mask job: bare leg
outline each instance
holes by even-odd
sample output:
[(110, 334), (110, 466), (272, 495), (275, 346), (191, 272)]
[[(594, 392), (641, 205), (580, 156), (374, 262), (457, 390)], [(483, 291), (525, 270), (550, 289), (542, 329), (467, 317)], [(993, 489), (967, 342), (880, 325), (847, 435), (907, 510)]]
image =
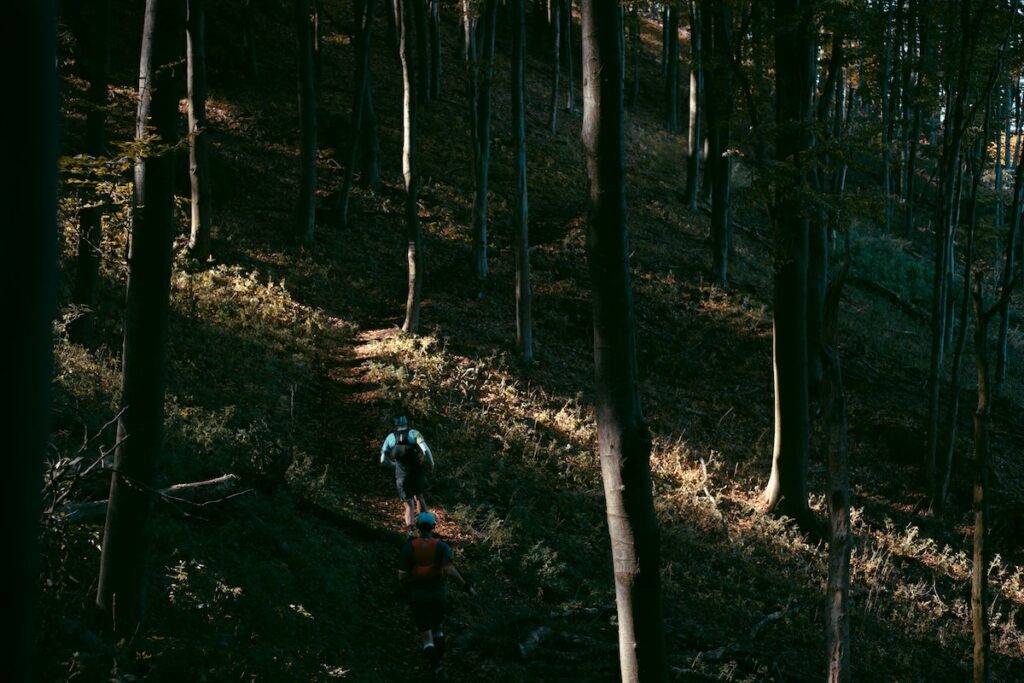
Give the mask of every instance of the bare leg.
[(429, 510), (425, 501), (423, 494), (419, 494), (415, 496), (415, 499), (419, 512), (424, 512)]
[(404, 501), (405, 510), (404, 515), (407, 527), (413, 527), (415, 523), (415, 503), (413, 497)]

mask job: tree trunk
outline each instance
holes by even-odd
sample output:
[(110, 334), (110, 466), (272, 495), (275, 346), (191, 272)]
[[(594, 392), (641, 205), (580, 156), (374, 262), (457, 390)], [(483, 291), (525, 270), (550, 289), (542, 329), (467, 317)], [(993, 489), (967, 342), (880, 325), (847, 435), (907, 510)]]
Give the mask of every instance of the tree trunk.
[(244, 5), (242, 17), (243, 31), (243, 46), (245, 50), (245, 56), (246, 72), (249, 78), (255, 80), (259, 75), (258, 61), (255, 43), (255, 22), (256, 0), (244, 0)]
[(117, 445), (102, 547), (96, 603), (102, 613), (106, 627), (122, 637), (135, 635), (142, 618), (144, 603), (146, 541), (154, 468), (162, 446), (167, 333), (173, 236), (175, 232), (174, 197), (174, 147), (177, 142), (178, 100), (173, 64), (180, 60), (180, 42), (184, 29), (184, 3), (147, 0), (141, 81), (152, 83), (152, 121), (164, 151), (158, 155), (151, 154), (144, 159), (142, 202), (133, 228), (128, 260), (128, 279), (123, 348), (121, 409), (117, 432)]
[(0, 191), (4, 205), (12, 212), (5, 226), (5, 244), (2, 252), (4, 292), (8, 308), (4, 322), (10, 326), (8, 356), (2, 376), (2, 384), (12, 400), (2, 414), (7, 456), (0, 499), (5, 527), (5, 552), (8, 558), (2, 605), (5, 619), (13, 626), (0, 649), (6, 682), (23, 683), (38, 680), (34, 672), (39, 586), (39, 513), (43, 463), (48, 447), (51, 406), (53, 330), (57, 293), (57, 180), (58, 152), (57, 3), (53, 0), (10, 4), (5, 14), (2, 47), (10, 78), (7, 84), (18, 97), (5, 109), (5, 125), (10, 126), (3, 145), (4, 157), (17, 165), (17, 172), (8, 174)]
[(775, 394), (775, 435), (771, 476), (764, 495), (768, 510), (777, 510), (794, 518), (804, 529), (811, 530), (815, 527), (807, 496), (808, 443), (809, 439), (807, 337), (806, 315), (807, 301), (808, 221), (799, 198), (807, 192), (805, 159), (809, 146), (808, 128), (815, 63), (809, 21), (813, 14), (811, 3), (798, 0), (775, 0), (776, 118), (780, 128), (776, 144), (776, 156), (780, 169), (789, 166), (790, 179), (777, 189), (772, 214), (775, 248), (773, 350)]
[(627, 22), (625, 28), (628, 33), (628, 57), (627, 61), (629, 76), (626, 85), (625, 107), (630, 108), (635, 106), (639, 97), (639, 68), (641, 53), (641, 24), (637, 3), (632, 3), (626, 18)]
[[(483, 288), (489, 273), (488, 260), (488, 194), (491, 141), (491, 92), (496, 30), (497, 0), (485, 0), (482, 16), (475, 16), (471, 19), (469, 56), (470, 84), (470, 118), (472, 139), (474, 172), (473, 229), (473, 257), (474, 271), (480, 288), (479, 295), (483, 296)], [(474, 11), (467, 1), (467, 13)]]
[(975, 323), (974, 342), (978, 389), (978, 401), (974, 417), (973, 511), (974, 515), (971, 604), (973, 639), (973, 683), (988, 683), (991, 677), (990, 666), (990, 632), (988, 620), (988, 573), (989, 555), (986, 542), (988, 530), (988, 468), (989, 429), (991, 419), (988, 356), (988, 327), (990, 312), (984, 310), (982, 294), (982, 273), (975, 275), (974, 290), (974, 303)]
[[(86, 345), (92, 346), (101, 255), (103, 207), (94, 198), (93, 205), (83, 208), (79, 214), (79, 233), (73, 302), (82, 308), (79, 316), (68, 324), (69, 340)], [(105, 124), (108, 101), (108, 83), (110, 56), (110, 0), (102, 0), (93, 4), (90, 26), (88, 101), (90, 105), (87, 116), (85, 150), (87, 154), (96, 157), (104, 155), (106, 146)]]
[(584, 111), (582, 137), (587, 166), (590, 202), (587, 245), (594, 319), (595, 404), (601, 461), (616, 588), (621, 680), (625, 683), (667, 681), (667, 674), (660, 599), (660, 538), (654, 506), (649, 464), (650, 436), (640, 403), (629, 254), (624, 172), (622, 29), (618, 4), (612, 0), (586, 0), (582, 5)]
[(431, 55), (430, 64), (430, 78), (429, 82), (430, 100), (439, 98), (442, 67), (441, 46), (440, 11), (440, 0), (429, 0), (430, 25), (429, 30)]
[(190, 181), (191, 189), (191, 229), (188, 247), (191, 255), (201, 263), (210, 255), (211, 227), (212, 219), (210, 206), (211, 192), (206, 107), (205, 0), (187, 0), (187, 61)]
[(295, 235), (301, 242), (310, 243), (314, 237), (316, 214), (317, 161), (316, 91), (311, 0), (295, 0), (295, 22), (297, 37), (299, 71), (298, 80), (298, 98), (301, 135), (300, 152), (300, 179), (295, 226)]
[(408, 288), (405, 317), (402, 328), (405, 333), (414, 334), (418, 331), (423, 274), (422, 231), (418, 215), (418, 178), (416, 146), (417, 92), (416, 73), (411, 42), (416, 20), (417, 8), (424, 0), (395, 0), (397, 14), (398, 40), (403, 79), (403, 175), (406, 192), (404, 206), (404, 214), (407, 242)]
[(411, 1), (415, 24), (416, 73), (417, 101), (417, 106), (425, 106), (430, 100), (430, 82), (432, 75), (430, 39), (430, 30), (429, 26), (427, 0), (402, 0), (406, 2)]
[[(1024, 164), (1018, 164), (1014, 172), (1013, 200), (1006, 244), (1002, 274), (1002, 287), (1007, 288), (1012, 280), (1018, 273), (1020, 266), (1017, 259), (1021, 236), (1022, 211), (1024, 204)], [(1009, 362), (1008, 352), (1009, 300), (1002, 301), (998, 309), (999, 319), (995, 381), (996, 389), (1001, 388), (1006, 376)]]
[(702, 30), (698, 2), (694, 0), (691, 4), (691, 21), (690, 25), (691, 57), (689, 101), (688, 155), (687, 162), (685, 195), (687, 204), (691, 210), (696, 210), (700, 175), (700, 143), (702, 138), (701, 129), (703, 114), (703, 78), (701, 34)]
[(363, 135), (366, 110), (366, 101), (369, 95), (370, 57), (369, 44), (372, 34), (373, 0), (355, 0), (354, 5), (356, 33), (354, 42), (356, 65), (355, 90), (350, 131), (351, 138), (343, 183), (339, 197), (338, 210), (339, 226), (343, 229), (349, 226), (349, 212), (351, 193), (358, 154), (364, 144)]
[(967, 244), (964, 259), (964, 271), (960, 313), (961, 323), (953, 350), (951, 377), (951, 392), (949, 413), (946, 420), (945, 447), (944, 457), (940, 460), (935, 481), (936, 487), (931, 493), (932, 497), (931, 506), (934, 512), (942, 511), (949, 490), (954, 452), (955, 453), (961, 379), (961, 363), (967, 335), (968, 317), (971, 295), (971, 272), (974, 256), (974, 242), (977, 224), (978, 192), (984, 170), (985, 163), (988, 125), (986, 119), (985, 134), (977, 140), (970, 153), (969, 166), (971, 173), (972, 185), (969, 197), (970, 208), (967, 229)]
[(560, 43), (562, 32), (562, 0), (552, 0), (550, 33), (552, 44), (552, 80), (548, 126), (551, 133), (555, 133), (557, 129), (557, 117), (559, 90), (561, 70), (561, 47)]
[(826, 636), (828, 657), (828, 672), (827, 679), (829, 683), (847, 683), (852, 679), (850, 669), (850, 616), (849, 611), (850, 559), (853, 546), (851, 513), (850, 509), (849, 446), (846, 402), (837, 342), (838, 312), (842, 289), (849, 269), (850, 262), (848, 256), (841, 270), (826, 292), (825, 318), (822, 333), (822, 351), (825, 367), (823, 413), (826, 418), (828, 433), (828, 505), (830, 524), (828, 559)]
[(575, 113), (574, 86), (574, 68), (573, 27), (572, 0), (558, 0), (563, 3), (562, 12), (562, 23), (564, 34), (562, 42), (564, 46), (566, 59), (566, 110), (570, 113)]
[(665, 120), (666, 130), (670, 133), (678, 133), (679, 125), (679, 100), (678, 96), (679, 82), (679, 9), (674, 5), (670, 5), (667, 9), (665, 36), (666, 44), (666, 64), (664, 84), (665, 100)]
[[(380, 164), (380, 146), (377, 119), (373, 102), (373, 83), (372, 70), (369, 65), (371, 59), (367, 58), (361, 126), (360, 144), (361, 156), (359, 162), (361, 176), (360, 181), (361, 186), (368, 188), (375, 193), (379, 193), (381, 189)], [(372, 31), (367, 34), (366, 45), (366, 53), (370, 56), (370, 39)]]
[(512, 0), (511, 8), (512, 16), (512, 121), (515, 188), (513, 202), (513, 226), (516, 275), (516, 337), (518, 350), (524, 363), (529, 364), (533, 359), (532, 318), (532, 295), (530, 283), (527, 177), (526, 160), (525, 85), (525, 0)]
[(882, 140), (882, 192), (885, 210), (884, 232), (891, 235), (893, 212), (892, 201), (890, 131), (890, 81), (893, 46), (892, 27), (892, 13), (890, 8), (885, 7), (885, 40), (883, 69), (881, 75)]
[(712, 213), (711, 218), (712, 257), (712, 281), (724, 289), (728, 289), (728, 266), (731, 241), (731, 194), (729, 145), (730, 141), (730, 121), (734, 100), (730, 49), (731, 11), (728, 5), (707, 0), (703, 0), (702, 13), (704, 35), (703, 46), (712, 66), (705, 73), (705, 98), (707, 106), (708, 135), (709, 147), (706, 161), (711, 172)]

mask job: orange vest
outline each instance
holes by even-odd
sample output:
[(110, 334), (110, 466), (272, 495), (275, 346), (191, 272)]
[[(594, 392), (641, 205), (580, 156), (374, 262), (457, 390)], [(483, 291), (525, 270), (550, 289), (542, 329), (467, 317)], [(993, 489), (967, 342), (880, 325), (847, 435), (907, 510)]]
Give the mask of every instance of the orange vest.
[(442, 568), (436, 563), (436, 557), (438, 538), (434, 537), (428, 539), (420, 538), (413, 539), (411, 543), (414, 553), (414, 560), (411, 575), (414, 579), (433, 579), (442, 577)]

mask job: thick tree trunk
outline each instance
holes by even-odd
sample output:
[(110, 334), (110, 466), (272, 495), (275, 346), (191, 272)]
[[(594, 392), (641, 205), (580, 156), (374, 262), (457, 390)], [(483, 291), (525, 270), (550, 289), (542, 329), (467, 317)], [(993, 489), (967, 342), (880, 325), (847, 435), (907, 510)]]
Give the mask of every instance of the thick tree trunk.
[(679, 99), (678, 95), (679, 85), (679, 9), (674, 5), (670, 5), (667, 9), (665, 36), (666, 64), (664, 84), (665, 102), (665, 120), (666, 130), (671, 133), (679, 132)]
[(667, 681), (667, 675), (660, 600), (660, 539), (654, 505), (649, 465), (650, 437), (639, 394), (624, 178), (623, 73), (621, 16), (615, 0), (586, 0), (582, 3), (584, 115), (582, 137), (590, 186), (590, 202), (587, 243), (594, 316), (595, 404), (601, 461), (616, 588), (621, 680), (625, 683)]
[(772, 471), (764, 496), (768, 510), (777, 510), (793, 517), (803, 528), (811, 530), (816, 526), (808, 505), (807, 476), (809, 439), (807, 337), (806, 315), (807, 299), (808, 221), (799, 199), (807, 190), (805, 159), (809, 146), (808, 124), (814, 81), (814, 56), (809, 21), (813, 15), (811, 3), (798, 0), (775, 0), (776, 118), (780, 129), (777, 137), (776, 156), (780, 167), (789, 166), (791, 175), (787, 184), (777, 187), (772, 214), (775, 248), (773, 349), (775, 393), (775, 432)]
[(416, 67), (413, 61), (413, 47), (411, 43), (416, 23), (417, 8), (424, 0), (395, 0), (396, 5), (399, 49), (403, 78), (403, 174), (406, 192), (404, 206), (404, 214), (407, 242), (408, 287), (405, 317), (402, 328), (405, 333), (414, 334), (418, 331), (423, 275), (423, 259), (422, 230), (418, 215), (418, 179), (416, 145), (417, 94)]
[(164, 151), (158, 155), (148, 155), (144, 162), (142, 205), (138, 208), (138, 220), (133, 226), (128, 261), (128, 281), (123, 346), (121, 411), (117, 431), (117, 445), (102, 547), (96, 603), (102, 613), (106, 627), (120, 635), (133, 636), (142, 620), (144, 603), (146, 539), (154, 468), (162, 447), (167, 330), (173, 238), (175, 231), (174, 200), (174, 146), (177, 141), (177, 91), (173, 64), (180, 60), (180, 43), (184, 30), (184, 3), (148, 0), (143, 53), (141, 81), (152, 82), (152, 121)]
[(300, 149), (300, 178), (295, 225), (295, 235), (302, 242), (311, 242), (314, 236), (316, 215), (317, 160), (316, 87), (311, 6), (311, 0), (295, 0), (295, 23), (297, 38), (299, 72), (298, 77), (298, 98), (301, 136)]
[(18, 98), (5, 109), (5, 125), (10, 126), (3, 144), (4, 158), (18, 169), (7, 176), (0, 191), (3, 204), (12, 212), (5, 226), (5, 242), (1, 258), (6, 303), (5, 322), (9, 327), (7, 359), (2, 375), (2, 385), (12, 399), (2, 414), (7, 456), (0, 499), (5, 528), (6, 578), (2, 601), (4, 617), (13, 627), (0, 648), (6, 682), (23, 683), (35, 681), (37, 602), (39, 591), (39, 494), (49, 433), (52, 378), (52, 325), (56, 310), (57, 282), (57, 176), (58, 152), (57, 3), (53, 0), (9, 4), (2, 27), (3, 62), (9, 65), (7, 86)]
[(365, 116), (367, 112), (366, 101), (369, 96), (370, 57), (369, 44), (372, 34), (373, 0), (355, 0), (354, 5), (356, 32), (355, 37), (356, 75), (355, 79), (356, 83), (350, 132), (351, 138), (343, 182), (339, 197), (338, 210), (339, 226), (344, 229), (349, 225), (349, 216), (350, 200), (358, 154), (365, 143), (363, 137)]
[(211, 230), (211, 190), (206, 108), (205, 0), (187, 0), (187, 63), (190, 179), (191, 191), (191, 227), (188, 247), (191, 255), (202, 263), (210, 254)]
[(530, 284), (527, 175), (526, 162), (525, 85), (525, 54), (526, 50), (525, 9), (525, 0), (512, 0), (511, 8), (512, 16), (512, 122), (514, 165), (513, 229), (516, 272), (516, 332), (517, 348), (524, 363), (531, 363), (533, 359), (532, 316), (532, 294)]
[[(83, 208), (79, 214), (79, 233), (73, 302), (82, 308), (79, 316), (68, 325), (68, 336), (72, 341), (92, 346), (101, 255), (103, 207), (94, 201), (94, 205)], [(104, 156), (106, 144), (105, 125), (108, 100), (108, 84), (110, 53), (110, 0), (102, 0), (93, 4), (93, 13), (90, 18), (89, 73), (90, 83), (88, 93), (89, 110), (87, 116), (85, 148), (86, 153), (94, 157)]]
[(551, 7), (551, 20), (550, 31), (552, 50), (552, 78), (548, 125), (550, 132), (554, 134), (557, 130), (557, 116), (561, 68), (561, 58), (562, 12), (562, 0), (552, 0)]

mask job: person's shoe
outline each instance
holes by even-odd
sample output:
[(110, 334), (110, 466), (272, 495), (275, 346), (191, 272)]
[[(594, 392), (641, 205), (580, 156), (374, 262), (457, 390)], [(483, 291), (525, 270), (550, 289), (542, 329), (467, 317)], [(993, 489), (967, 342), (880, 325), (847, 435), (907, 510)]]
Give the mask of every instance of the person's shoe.
[(434, 672), (434, 681), (440, 682), (449, 680), (448, 676), (445, 670), (442, 666), (438, 666)]
[(406, 535), (412, 537), (417, 537), (417, 528), (413, 525), (407, 525), (405, 531)]

